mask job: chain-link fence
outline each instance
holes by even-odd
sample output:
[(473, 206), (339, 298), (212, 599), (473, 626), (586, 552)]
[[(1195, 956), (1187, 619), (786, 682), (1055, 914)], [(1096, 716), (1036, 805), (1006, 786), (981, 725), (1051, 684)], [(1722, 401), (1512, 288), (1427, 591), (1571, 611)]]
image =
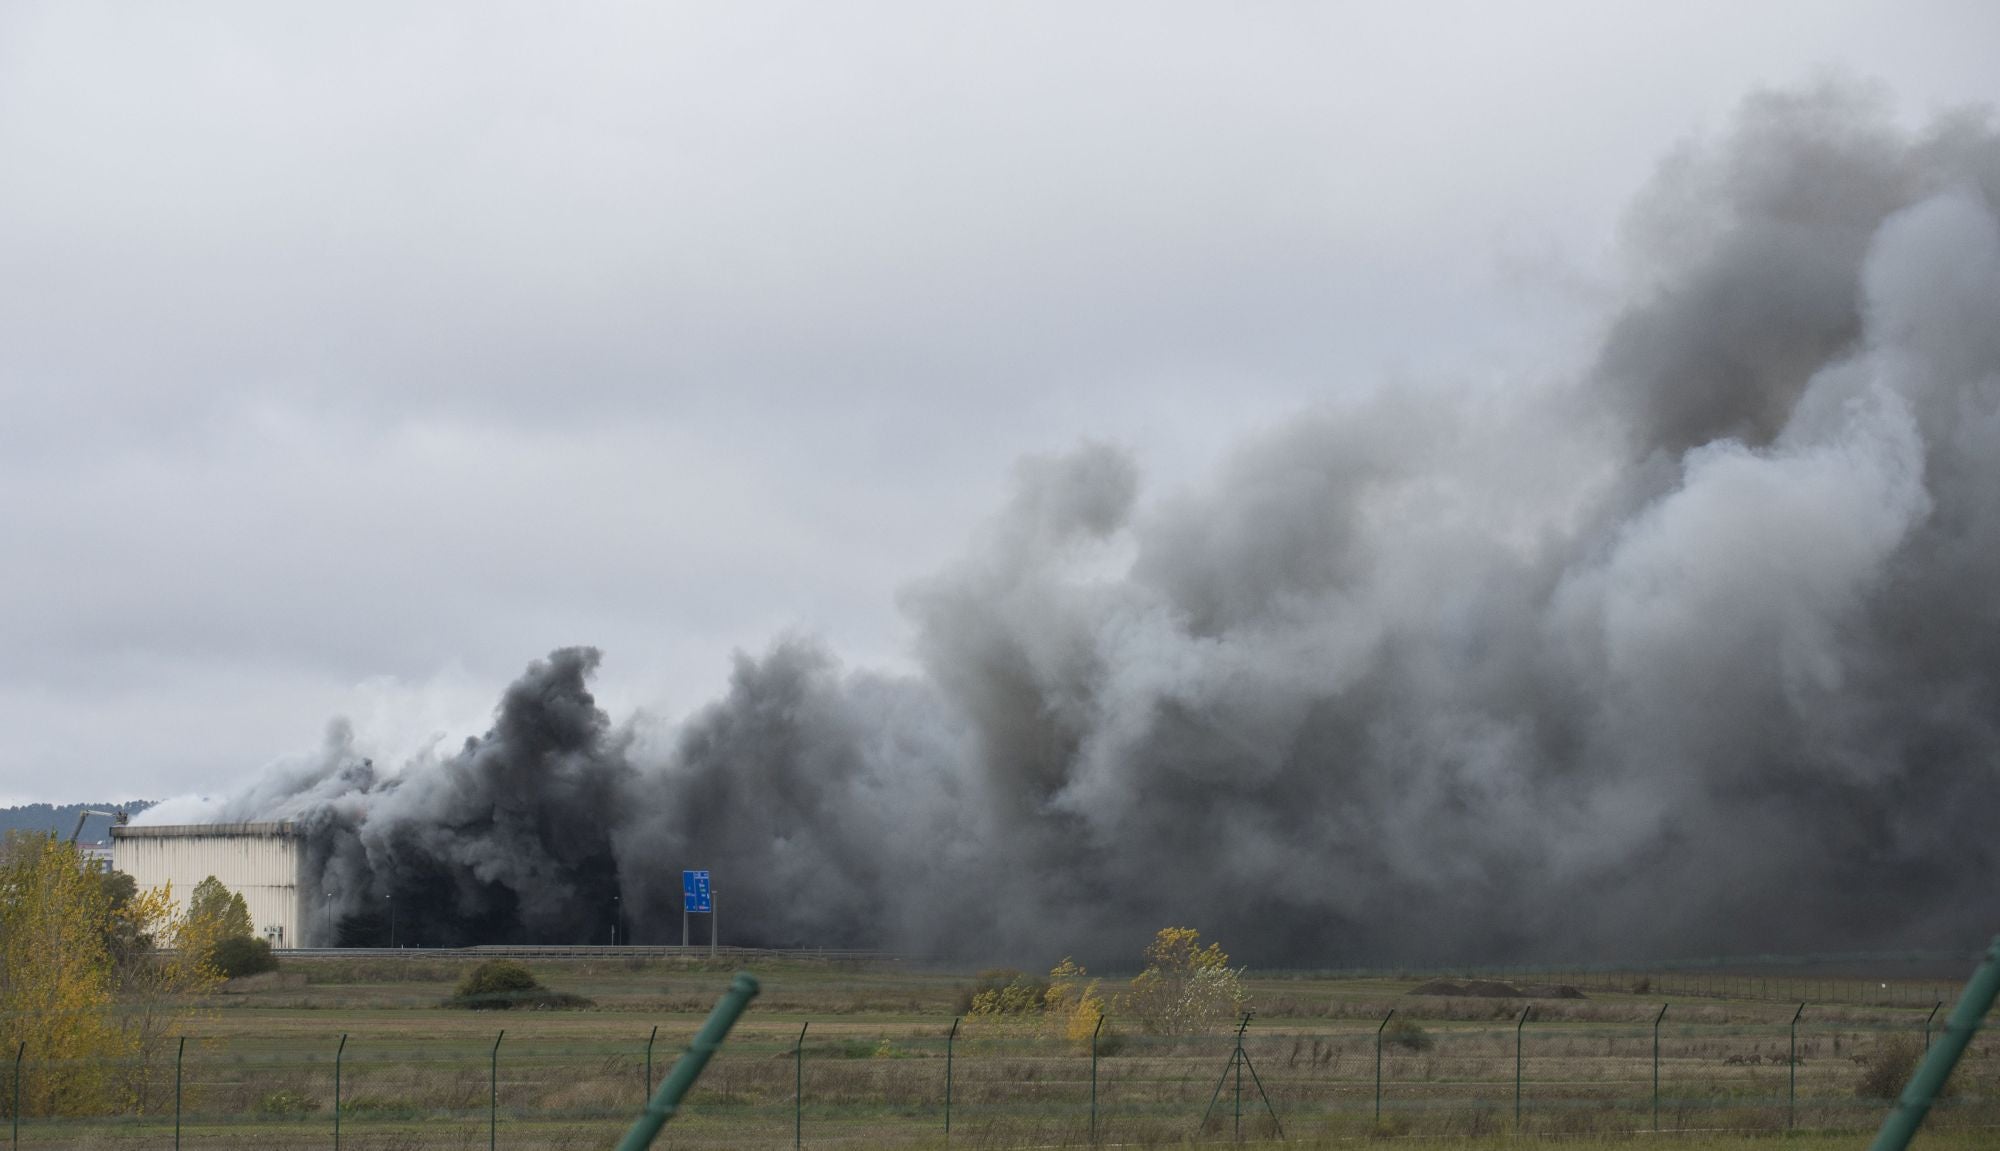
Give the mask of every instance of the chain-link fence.
[[(1757, 1017), (1710, 1003), (1673, 1004), (1662, 1019), (1638, 1005), (1444, 999), (1398, 1002), (1395, 1017), (1255, 1022), (1237, 1036), (1160, 1037), (1111, 1022), (1094, 1045), (1050, 1036), (1033, 1023), (967, 1018), (958, 1026), (834, 1019), (747, 1019), (711, 1064), (670, 1129), (674, 1147), (1034, 1146), (1371, 1134), (1607, 1134), (1711, 1130), (1872, 1129), (1923, 1045), (1925, 1015), (1811, 1006), (1800, 1016), (1768, 1004)], [(479, 1040), (420, 1034), (300, 1034), (197, 1036), (154, 1056), (147, 1068), (20, 1061), (20, 1079), (83, 1074), (148, 1085), (146, 1095), (91, 1114), (20, 1116), (19, 1147), (188, 1148), (576, 1148), (612, 1146), (695, 1029), (687, 1020), (608, 1041), (539, 1036), (531, 1012), (501, 1020)], [(1939, 1126), (2000, 1125), (2000, 1049), (1980, 1036), (1931, 1122)]]

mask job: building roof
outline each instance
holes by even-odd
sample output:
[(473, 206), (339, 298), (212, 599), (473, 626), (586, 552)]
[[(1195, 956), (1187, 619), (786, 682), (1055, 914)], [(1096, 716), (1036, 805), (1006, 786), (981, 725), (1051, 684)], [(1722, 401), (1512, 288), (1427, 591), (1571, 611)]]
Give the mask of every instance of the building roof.
[(273, 837), (297, 838), (303, 835), (293, 821), (273, 821), (179, 825), (115, 825), (110, 829), (113, 839), (140, 838), (186, 838)]

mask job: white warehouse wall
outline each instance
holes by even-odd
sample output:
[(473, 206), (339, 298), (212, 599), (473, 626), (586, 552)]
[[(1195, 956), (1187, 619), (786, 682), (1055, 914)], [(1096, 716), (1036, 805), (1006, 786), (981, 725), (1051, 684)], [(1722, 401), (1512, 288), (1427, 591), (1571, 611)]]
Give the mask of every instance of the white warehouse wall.
[(178, 910), (183, 910), (195, 886), (211, 875), (245, 900), (255, 933), (277, 948), (307, 947), (304, 894), (300, 880), (304, 843), (293, 824), (274, 822), (200, 825), (118, 826), (113, 828), (113, 867), (132, 876), (140, 890), (169, 885)]

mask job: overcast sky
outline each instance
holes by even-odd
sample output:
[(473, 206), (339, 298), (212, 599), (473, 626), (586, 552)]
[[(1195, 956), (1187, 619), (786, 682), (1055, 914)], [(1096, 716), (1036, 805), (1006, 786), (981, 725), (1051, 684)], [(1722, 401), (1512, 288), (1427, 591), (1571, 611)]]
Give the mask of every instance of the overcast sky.
[(1105, 439), (1138, 458), (1147, 500), (1198, 481), (1242, 435), (1330, 397), (1421, 378), (1473, 389), (1524, 386), (1574, 369), (1617, 281), (1619, 217), (1675, 145), (1719, 130), (1749, 91), (1837, 74), (1881, 82), (1911, 123), (1959, 105), (2000, 103), (2000, 6), (1988, 3), (1306, 4), (115, 5), (0, 3), (0, 801), (110, 799), (223, 789), (274, 758), (311, 748), (338, 714), (385, 756), (480, 730), (502, 685), (554, 646), (586, 642), (606, 649), (600, 697), (614, 712), (681, 717), (721, 689), (731, 653), (796, 629), (821, 636), (854, 667), (907, 666), (897, 589), (946, 563), (1002, 499), (1017, 458)]

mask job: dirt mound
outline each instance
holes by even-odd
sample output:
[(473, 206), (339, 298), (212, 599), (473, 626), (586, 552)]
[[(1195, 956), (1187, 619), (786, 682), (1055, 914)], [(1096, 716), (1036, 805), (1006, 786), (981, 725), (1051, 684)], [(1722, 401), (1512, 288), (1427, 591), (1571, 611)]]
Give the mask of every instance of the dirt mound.
[(1558, 999), (1583, 999), (1588, 998), (1580, 989), (1572, 985), (1537, 985), (1523, 988), (1524, 995), (1533, 998)]
[(1488, 998), (1519, 998), (1524, 996), (1524, 992), (1510, 983), (1493, 980), (1475, 980), (1459, 983), (1436, 978), (1414, 988), (1408, 994), (1415, 995)]
[(1585, 999), (1586, 995), (1579, 989), (1570, 985), (1532, 985), (1524, 987), (1503, 981), (1478, 979), (1460, 982), (1434, 978), (1414, 988), (1407, 994), (1425, 996), (1490, 998)]

